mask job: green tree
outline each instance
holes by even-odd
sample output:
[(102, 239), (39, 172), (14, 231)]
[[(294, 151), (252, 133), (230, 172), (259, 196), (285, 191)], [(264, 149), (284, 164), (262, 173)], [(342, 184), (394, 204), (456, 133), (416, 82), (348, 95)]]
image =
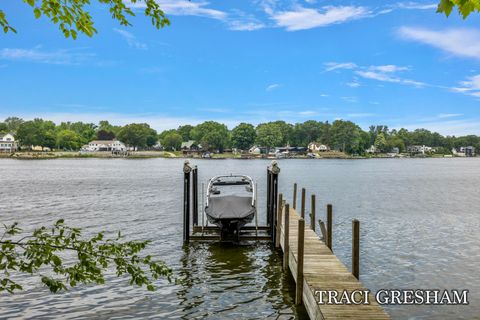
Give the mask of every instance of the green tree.
[(381, 152), (386, 152), (387, 145), (387, 141), (384, 134), (383, 133), (379, 133), (376, 137), (374, 143), (375, 148)]
[(0, 122), (0, 134), (4, 134), (8, 133), (9, 129), (8, 131), (8, 127), (6, 123), (2, 122)]
[(241, 150), (247, 150), (254, 144), (256, 137), (256, 132), (254, 126), (250, 124), (245, 123), (241, 123), (233, 129), (231, 133), (232, 145), (234, 147)]
[(15, 134), (20, 126), (24, 121), (23, 119), (16, 117), (7, 117), (4, 122), (7, 126), (8, 128), (8, 132)]
[(81, 147), (82, 143), (81, 138), (77, 133), (71, 130), (62, 130), (57, 133), (56, 138), (56, 142), (57, 148), (67, 150), (77, 150)]
[(362, 136), (361, 132), (362, 132), (361, 128), (357, 125), (350, 121), (337, 120), (332, 123), (331, 129), (331, 138), (333, 146), (336, 149), (348, 153), (363, 153)]
[(256, 129), (256, 143), (261, 146), (270, 148), (283, 145), (283, 136), (280, 127), (272, 123), (264, 123), (258, 125)]
[(227, 148), (230, 142), (230, 135), (227, 127), (223, 124), (213, 121), (207, 121), (198, 125), (192, 129), (190, 133), (192, 138), (205, 149), (210, 150), (218, 150), (222, 153), (225, 148)]
[(302, 146), (306, 147), (310, 142), (320, 142), (323, 133), (324, 127), (324, 123), (313, 120), (309, 120), (302, 123), (297, 123), (293, 128), (292, 135), (290, 143), (296, 146)]
[[(53, 293), (81, 284), (93, 283), (102, 284), (106, 281), (104, 274), (107, 270), (115, 269), (117, 276), (129, 275), (131, 285), (146, 286), (148, 290), (154, 291), (153, 281), (162, 277), (166, 277), (170, 280), (173, 271), (162, 261), (156, 261), (150, 255), (140, 255), (149, 242), (145, 241), (124, 241), (119, 231), (117, 238), (106, 239), (105, 234), (102, 232), (90, 238), (84, 239), (81, 228), (73, 228), (65, 225), (63, 220), (59, 220), (50, 228), (42, 227), (37, 229), (31, 234), (24, 234), (16, 222), (9, 226), (4, 225), (4, 231), (0, 239), (0, 292), (5, 291), (11, 293), (24, 289), (18, 280), (10, 276), (13, 272), (34, 275), (41, 275), (41, 282)], [(64, 259), (66, 252), (73, 252), (76, 254)]]
[[(66, 38), (76, 39), (79, 32), (91, 37), (98, 32), (94, 26), (94, 22), (88, 10), (91, 4), (92, 0), (65, 0), (61, 1), (55, 0), (24, 0), (31, 8), (36, 19), (44, 16), (49, 19), (52, 23), (57, 24)], [(170, 24), (170, 22), (155, 0), (131, 0), (127, 1), (121, 0), (97, 0), (98, 3), (107, 7), (112, 18), (117, 21), (123, 26), (131, 26), (129, 18), (135, 16), (132, 5), (138, 8), (143, 8), (144, 14), (151, 19), (152, 24), (158, 29)], [(9, 23), (5, 12), (0, 9), (0, 26), (5, 33), (10, 32), (17, 32)]]
[(37, 118), (31, 121), (27, 121), (22, 123), (19, 127), (17, 131), (16, 136), (22, 146), (31, 147), (31, 146), (54, 147), (55, 145), (55, 124), (50, 121), (46, 121)]
[(184, 125), (178, 127), (177, 132), (182, 136), (182, 140), (184, 141), (188, 141), (192, 139), (191, 136), (191, 131), (194, 127), (191, 125)]
[(138, 124), (134, 123), (125, 126), (120, 130), (117, 136), (119, 140), (132, 147), (136, 150), (139, 148), (143, 148), (153, 146), (157, 141), (157, 134), (155, 130), (151, 129), (149, 125), (145, 123)]
[(167, 150), (171, 150), (175, 151), (180, 149), (182, 141), (182, 136), (178, 133), (175, 130), (174, 132), (170, 132), (165, 135), (161, 140), (162, 146)]
[(112, 140), (115, 138), (115, 134), (111, 131), (102, 130), (98, 130), (96, 133), (96, 138), (99, 140)]

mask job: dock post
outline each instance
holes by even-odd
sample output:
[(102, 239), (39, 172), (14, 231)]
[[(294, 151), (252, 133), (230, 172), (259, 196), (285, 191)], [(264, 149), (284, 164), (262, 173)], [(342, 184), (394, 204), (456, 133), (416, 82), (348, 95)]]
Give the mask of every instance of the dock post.
[(305, 221), (302, 217), (298, 222), (298, 240), (297, 255), (298, 253), (297, 260), (297, 268), (296, 287), (295, 304), (299, 306), (302, 302), (303, 284), (303, 278), (304, 256), (304, 247), (305, 225)]
[(281, 219), (282, 215), (283, 203), (283, 195), (281, 192), (278, 196), (277, 212), (275, 213), (277, 214), (276, 221), (276, 231), (275, 244), (275, 248), (279, 248), (280, 246), (281, 225), (282, 221)]
[(333, 206), (330, 204), (328, 204), (327, 207), (327, 236), (326, 243), (330, 250), (333, 252), (332, 243), (332, 236), (333, 214)]
[(311, 196), (311, 208), (310, 219), (310, 223), (311, 229), (315, 232), (316, 211), (316, 197), (313, 193)]
[(190, 181), (192, 168), (188, 160), (185, 160), (183, 168), (184, 174), (184, 194), (183, 217), (183, 222), (184, 226), (183, 231), (183, 239), (184, 243), (188, 243), (190, 236)]
[(280, 169), (277, 162), (274, 159), (268, 169), (270, 178), (270, 195), (269, 199), (270, 203), (270, 210), (268, 214), (270, 218), (269, 220), (270, 222), (269, 227), (270, 225), (270, 233), (272, 238), (272, 242), (276, 244), (276, 239), (277, 235), (276, 230), (277, 224), (278, 222), (276, 218), (277, 216), (277, 209), (278, 187), (278, 176), (280, 172)]
[(192, 191), (193, 195), (192, 208), (193, 225), (198, 227), (198, 170), (197, 166), (195, 166), (192, 171)]
[(289, 213), (290, 207), (288, 203), (285, 204), (284, 225), (284, 248), (283, 263), (283, 267), (284, 271), (287, 271), (289, 267), (288, 265), (289, 257)]
[(297, 192), (297, 183), (294, 183), (293, 196), (292, 208), (295, 209), (296, 209)]
[(324, 242), (326, 243), (327, 235), (328, 237), (326, 229), (325, 224), (320, 218), (319, 221), (319, 225), (322, 236)]
[(267, 195), (266, 193), (267, 199), (266, 218), (267, 226), (270, 226), (270, 218), (271, 200), (271, 172), (269, 167), (267, 167)]
[(305, 209), (306, 193), (306, 189), (304, 188), (302, 188), (301, 201), (301, 216), (303, 220), (305, 217)]
[(360, 257), (360, 223), (357, 219), (353, 219), (355, 220), (352, 220), (352, 274), (358, 279), (359, 279)]

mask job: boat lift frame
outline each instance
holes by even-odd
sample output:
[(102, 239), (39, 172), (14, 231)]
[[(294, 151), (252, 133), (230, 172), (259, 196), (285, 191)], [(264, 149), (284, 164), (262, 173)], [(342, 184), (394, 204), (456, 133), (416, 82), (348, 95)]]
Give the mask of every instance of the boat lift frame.
[[(183, 180), (184, 193), (183, 202), (183, 241), (185, 245), (191, 241), (220, 241), (220, 229), (216, 226), (211, 226), (205, 225), (204, 212), (204, 208), (201, 209), (202, 219), (202, 225), (199, 225), (199, 207), (198, 198), (199, 194), (198, 185), (198, 167), (190, 164), (189, 160), (185, 160), (183, 167), (183, 171), (184, 175)], [(241, 230), (240, 237), (240, 241), (271, 241), (275, 244), (277, 223), (278, 179), (280, 169), (276, 161), (272, 161), (271, 165), (267, 167), (267, 188), (266, 225), (258, 225), (258, 211), (255, 214), (255, 226), (244, 226)], [(257, 193), (257, 185), (254, 183), (255, 193), (254, 200), (258, 210)]]

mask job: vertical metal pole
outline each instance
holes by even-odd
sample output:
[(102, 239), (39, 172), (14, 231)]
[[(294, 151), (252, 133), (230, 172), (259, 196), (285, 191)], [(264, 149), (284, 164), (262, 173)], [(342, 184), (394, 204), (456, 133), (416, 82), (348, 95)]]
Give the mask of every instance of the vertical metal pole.
[(306, 193), (306, 189), (304, 188), (302, 188), (301, 201), (301, 218), (304, 219), (305, 217), (305, 209)]
[(276, 232), (276, 227), (278, 222), (276, 218), (277, 214), (277, 210), (278, 190), (278, 174), (272, 171), (271, 175), (272, 177), (272, 181), (271, 212), (271, 217), (272, 225), (271, 223), (272, 235), (272, 241), (275, 243), (277, 235)]
[(203, 234), (205, 225), (204, 216), (204, 211), (205, 207), (204, 200), (204, 183), (202, 183), (202, 187), (201, 191), (202, 195), (202, 205), (201, 209), (202, 215), (202, 236)]
[(327, 207), (327, 236), (326, 243), (327, 245), (333, 253), (332, 242), (333, 244), (332, 237), (332, 229), (333, 221), (333, 206), (330, 204), (328, 204)]
[(357, 219), (353, 219), (355, 220), (352, 220), (352, 273), (358, 280), (359, 278), (360, 264), (360, 223)]
[(188, 243), (189, 242), (190, 230), (190, 171), (186, 172), (184, 172), (184, 213), (183, 217), (184, 231), (183, 237), (184, 243)]
[(194, 226), (198, 226), (198, 169), (196, 165), (192, 171), (192, 176), (193, 180), (192, 183), (193, 183), (192, 187), (193, 199), (192, 208), (193, 224)]
[(298, 252), (297, 261), (296, 294), (295, 300), (295, 304), (299, 306), (302, 302), (303, 284), (303, 278), (304, 256), (304, 246), (305, 226), (305, 222), (302, 217), (298, 222), (298, 239), (297, 254)]
[(297, 183), (294, 183), (293, 195), (293, 199), (292, 208), (295, 209), (296, 209), (297, 192)]
[(310, 223), (311, 229), (315, 232), (316, 211), (316, 197), (313, 193), (311, 196), (311, 206)]
[(285, 204), (284, 225), (284, 250), (283, 263), (283, 267), (284, 271), (288, 271), (289, 251), (289, 211), (290, 207), (288, 203)]
[(281, 192), (278, 196), (277, 212), (276, 223), (276, 228), (275, 247), (278, 248), (279, 248), (280, 244), (281, 226), (282, 222), (281, 217), (282, 219), (282, 213), (283, 205), (282, 207), (283, 201), (283, 195)]
[(266, 218), (267, 226), (270, 226), (270, 202), (271, 196), (270, 198), (271, 188), (271, 173), (268, 167), (267, 169), (267, 203)]

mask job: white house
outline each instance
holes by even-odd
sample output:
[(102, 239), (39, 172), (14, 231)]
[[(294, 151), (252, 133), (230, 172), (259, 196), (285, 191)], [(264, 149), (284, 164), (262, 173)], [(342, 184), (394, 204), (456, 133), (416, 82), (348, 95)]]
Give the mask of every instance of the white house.
[(325, 152), (329, 150), (329, 147), (323, 144), (316, 142), (312, 142), (308, 144), (308, 149), (313, 152), (314, 151)]
[(370, 148), (366, 149), (365, 152), (370, 154), (374, 154), (378, 152), (379, 152), (377, 148), (373, 145), (371, 145)]
[(0, 136), (0, 152), (11, 152), (16, 151), (17, 147), (14, 136), (12, 134), (8, 133), (9, 134), (1, 135)]
[(413, 145), (407, 147), (407, 152), (410, 153), (419, 153), (423, 154), (431, 152), (435, 152), (435, 149), (431, 147), (423, 145)]
[(122, 151), (127, 151), (127, 146), (126, 148), (125, 144), (118, 140), (93, 140), (95, 141), (91, 141), (88, 145), (85, 145), (82, 149), (86, 151), (92, 152), (105, 151), (115, 152)]

